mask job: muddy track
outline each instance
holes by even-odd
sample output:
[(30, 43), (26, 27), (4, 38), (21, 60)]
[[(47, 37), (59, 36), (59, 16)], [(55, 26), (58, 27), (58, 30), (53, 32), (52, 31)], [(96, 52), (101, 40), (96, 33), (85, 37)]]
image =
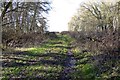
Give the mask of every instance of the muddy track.
[(67, 56), (65, 60), (64, 59), (64, 64), (65, 68), (63, 70), (60, 74), (60, 79), (58, 80), (71, 80), (71, 77), (68, 75), (73, 72), (74, 72), (74, 68), (76, 61), (72, 52), (70, 51), (72, 50), (68, 50), (68, 52), (66, 54)]

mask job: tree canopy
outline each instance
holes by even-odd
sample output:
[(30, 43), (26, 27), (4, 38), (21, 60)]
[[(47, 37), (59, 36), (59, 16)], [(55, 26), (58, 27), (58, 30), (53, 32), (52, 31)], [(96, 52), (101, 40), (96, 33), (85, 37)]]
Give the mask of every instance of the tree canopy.
[(120, 2), (116, 2), (115, 4), (109, 2), (105, 3), (107, 2), (98, 2), (100, 3), (95, 2), (93, 3), (84, 3), (81, 5), (80, 6), (80, 7), (77, 12), (72, 18), (68, 24), (69, 26), (69, 30), (74, 31), (74, 30), (77, 31), (75, 30), (79, 31), (84, 30), (82, 31), (86, 30), (84, 31), (89, 30), (97, 30), (101, 31), (105, 30), (104, 31), (109, 28), (109, 29), (113, 29), (114, 30), (118, 29), (118, 28), (120, 24), (119, 21), (120, 23), (119, 19), (120, 21)]
[(41, 32), (45, 31), (45, 30), (47, 26), (47, 20), (46, 15), (51, 8), (50, 6), (50, 2), (45, 0), (41, 0), (40, 2), (15, 2), (17, 1), (4, 2), (0, 4), (2, 12), (1, 15), (2, 21), (2, 25), (3, 31), (12, 30), (16, 32), (21, 32), (25, 33), (30, 32), (35, 32), (39, 31), (39, 32), (43, 31)]

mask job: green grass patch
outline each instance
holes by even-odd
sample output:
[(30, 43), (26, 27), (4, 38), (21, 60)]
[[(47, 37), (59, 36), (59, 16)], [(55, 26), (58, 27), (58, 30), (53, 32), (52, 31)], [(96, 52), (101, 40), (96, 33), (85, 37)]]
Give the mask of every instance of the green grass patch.
[(69, 75), (72, 77), (73, 80), (83, 79), (81, 80), (95, 80), (96, 75), (96, 71), (95, 67), (91, 64), (79, 64), (81, 65), (77, 65), (75, 68), (75, 71)]
[[(55, 75), (58, 75), (62, 69), (62, 66), (57, 66), (43, 65), (33, 65), (31, 66), (16, 67), (11, 67), (2, 69), (4, 70), (3, 78), (4, 77), (8, 77), (9, 78), (16, 77), (17, 78), (22, 76), (23, 77), (36, 77), (34, 76), (48, 77), (46, 76), (51, 75), (51, 76), (52, 77), (58, 77)], [(51, 74), (54, 74), (52, 75)]]
[(4, 63), (8, 65), (4, 67), (3, 68), (3, 77), (4, 79), (2, 80), (9, 78), (7, 79), (14, 78), (19, 78), (26, 77), (27, 79), (37, 77), (41, 77), (43, 79), (57, 79), (59, 76), (61, 71), (64, 69), (63, 62), (66, 57), (67, 49), (68, 46), (69, 48), (69, 42), (71, 42), (71, 41), (70, 37), (69, 37), (65, 35), (58, 35), (58, 38), (50, 40), (50, 39), (45, 43), (39, 46), (40, 47), (26, 48), (18, 48), (14, 49), (17, 51), (17, 50), (21, 51), (25, 51), (25, 53), (9, 54), (4, 55), (4, 58), (7, 59), (7, 63)]

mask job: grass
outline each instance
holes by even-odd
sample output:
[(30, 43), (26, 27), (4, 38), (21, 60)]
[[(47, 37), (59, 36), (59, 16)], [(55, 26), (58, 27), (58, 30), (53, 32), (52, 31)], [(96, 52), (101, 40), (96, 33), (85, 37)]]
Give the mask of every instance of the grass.
[[(23, 48), (15, 49), (21, 51), (25, 51), (25, 53), (14, 54), (13, 55), (9, 54), (10, 55), (12, 55), (9, 58), (7, 54), (7, 56), (9, 61), (9, 64), (5, 67), (3, 69), (4, 74), (3, 76), (4, 80), (6, 78), (31, 78), (38, 77), (42, 79), (58, 79), (60, 75), (60, 73), (64, 68), (64, 61), (66, 57), (66, 54), (70, 45), (70, 44), (75, 40), (66, 35), (58, 35), (58, 38), (50, 40), (49, 40), (43, 44), (38, 47), (30, 48)], [(75, 68), (75, 71), (72, 71), (74, 72), (67, 75), (70, 76), (74, 79), (73, 80), (88, 78), (89, 78), (93, 79), (95, 76), (94, 66), (92, 64), (88, 64), (87, 61), (88, 61), (90, 56), (91, 56), (91, 53), (88, 53), (80, 54), (80, 52), (79, 48), (75, 47), (71, 49), (74, 54), (74, 56), (77, 60)], [(11, 59), (13, 60), (9, 60), (9, 59), (13, 58)]]
[(28, 48), (16, 48), (15, 50), (20, 52), (18, 52), (7, 54), (3, 54), (3, 64), (4, 62), (3, 67), (4, 65), (3, 70), (3, 78), (2, 80), (8, 79), (11, 78), (27, 78), (27, 79), (31, 78), (35, 78), (37, 77), (43, 79), (58, 79), (61, 71), (64, 69), (64, 60), (66, 57), (67, 47), (69, 47), (69, 43), (72, 41), (69, 36), (63, 35), (58, 35), (58, 38), (50, 40), (49, 40), (45, 43), (39, 46), (40, 47)]
[(18, 67), (14, 67), (4, 68), (5, 73), (4, 71), (5, 74), (3, 75), (6, 77), (8, 77), (7, 75), (9, 75), (9, 77), (15, 77), (17, 78), (22, 77), (22, 78), (27, 77), (35, 77), (39, 76), (43, 78), (49, 76), (53, 77), (54, 80), (54, 77), (58, 77), (57, 74), (58, 76), (62, 68), (61, 66), (57, 66), (43, 65), (33, 65), (31, 66), (26, 66)]

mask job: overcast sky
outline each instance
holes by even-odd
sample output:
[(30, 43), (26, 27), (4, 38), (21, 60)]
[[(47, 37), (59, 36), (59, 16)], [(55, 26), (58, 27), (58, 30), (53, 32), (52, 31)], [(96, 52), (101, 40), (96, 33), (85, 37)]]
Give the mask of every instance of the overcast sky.
[[(79, 7), (79, 6), (81, 2), (85, 2), (98, 1), (96, 2), (100, 1), (102, 0), (53, 0), (52, 1), (52, 5), (53, 9), (50, 11), (48, 19), (49, 19), (49, 26), (51, 26), (47, 29), (50, 31), (59, 31), (59, 32), (63, 31), (67, 31), (68, 30), (68, 26), (67, 25), (71, 18), (75, 13)], [(109, 2), (113, 1), (117, 1), (115, 0), (103, 0), (102, 1), (111, 1)]]
[(53, 0), (52, 7), (54, 8), (50, 11), (49, 16), (48, 20), (49, 18), (50, 22), (49, 20), (49, 27), (50, 25), (49, 30), (50, 31), (61, 31), (59, 32), (63, 31), (67, 31), (68, 30), (68, 26), (67, 25), (70, 19), (74, 14), (79, 7), (79, 4), (84, 1), (87, 1), (85, 0)]

